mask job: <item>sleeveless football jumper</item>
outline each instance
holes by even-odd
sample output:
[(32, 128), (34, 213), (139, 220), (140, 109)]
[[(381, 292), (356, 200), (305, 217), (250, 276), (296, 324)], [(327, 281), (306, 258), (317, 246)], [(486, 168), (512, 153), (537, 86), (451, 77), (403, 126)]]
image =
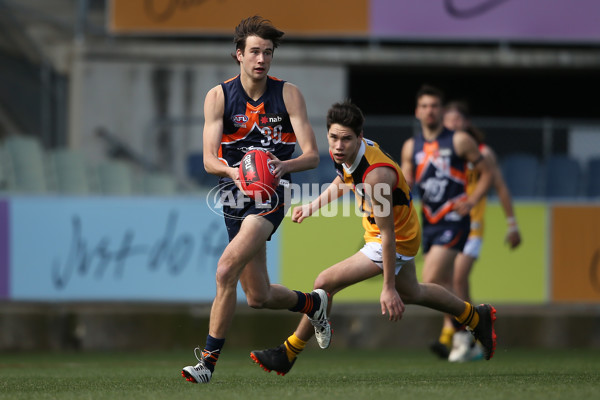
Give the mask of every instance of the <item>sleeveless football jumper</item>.
[(238, 76), (221, 83), (225, 98), (225, 106), (223, 118), (223, 136), (219, 153), (219, 158), (228, 165), (232, 167), (237, 166), (246, 152), (255, 149), (268, 150), (278, 158), (284, 161), (291, 158), (295, 148), (296, 140), (283, 98), (283, 88), (285, 81), (269, 76), (265, 93), (256, 102), (247, 95)]
[(414, 136), (413, 164), (415, 168), (415, 186), (421, 198), (423, 231), (423, 249), (426, 253), (433, 244), (440, 245), (462, 251), (470, 229), (470, 215), (462, 216), (452, 210), (457, 201), (467, 198), (466, 189), (467, 179), (466, 174), (467, 164), (464, 159), (458, 156), (454, 148), (453, 142), (454, 132), (444, 128), (435, 140), (427, 142), (422, 134)]
[[(219, 159), (230, 167), (238, 167), (246, 152), (256, 149), (267, 150), (283, 161), (290, 159), (295, 149), (296, 139), (283, 98), (284, 81), (268, 75), (265, 93), (257, 100), (251, 99), (246, 93), (241, 83), (239, 75), (220, 84), (224, 94), (223, 133), (218, 155)], [(244, 218), (249, 215), (260, 215), (274, 224), (273, 234), (285, 215), (284, 187), (279, 185), (270, 200), (258, 205), (242, 194), (230, 178), (222, 177), (219, 182), (221, 190), (221, 198), (242, 200), (233, 204), (223, 204), (223, 211), (230, 241), (235, 237)], [(282, 176), (282, 181), (290, 179), (290, 173)]]

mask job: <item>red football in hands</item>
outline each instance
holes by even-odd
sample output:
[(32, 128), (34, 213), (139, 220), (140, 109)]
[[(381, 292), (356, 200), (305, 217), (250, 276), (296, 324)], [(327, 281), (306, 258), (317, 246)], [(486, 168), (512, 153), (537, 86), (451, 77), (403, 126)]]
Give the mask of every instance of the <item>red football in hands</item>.
[(256, 200), (265, 201), (269, 199), (275, 192), (275, 186), (276, 178), (273, 174), (271, 168), (268, 163), (270, 159), (266, 152), (259, 150), (251, 150), (246, 153), (242, 159), (239, 166), (239, 175), (241, 183), (241, 187), (248, 196)]

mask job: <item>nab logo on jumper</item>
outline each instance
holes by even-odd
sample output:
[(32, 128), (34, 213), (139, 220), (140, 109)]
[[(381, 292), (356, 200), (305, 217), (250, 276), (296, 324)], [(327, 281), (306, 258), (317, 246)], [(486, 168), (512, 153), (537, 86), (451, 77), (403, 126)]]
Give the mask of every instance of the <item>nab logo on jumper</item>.
[(260, 113), (259, 118), (260, 127), (274, 127), (281, 123), (283, 121), (283, 117), (279, 115), (275, 114), (261, 114)]

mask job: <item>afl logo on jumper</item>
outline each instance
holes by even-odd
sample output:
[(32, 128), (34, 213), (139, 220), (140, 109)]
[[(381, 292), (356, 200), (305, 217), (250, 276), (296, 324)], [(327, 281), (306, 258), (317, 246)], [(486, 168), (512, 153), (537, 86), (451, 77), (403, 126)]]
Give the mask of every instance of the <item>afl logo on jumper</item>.
[(259, 123), (260, 127), (273, 127), (279, 125), (283, 121), (283, 117), (277, 114), (260, 114), (259, 117)]
[(246, 115), (242, 114), (238, 114), (231, 117), (232, 121), (235, 127), (245, 127), (245, 123), (248, 122), (249, 118)]

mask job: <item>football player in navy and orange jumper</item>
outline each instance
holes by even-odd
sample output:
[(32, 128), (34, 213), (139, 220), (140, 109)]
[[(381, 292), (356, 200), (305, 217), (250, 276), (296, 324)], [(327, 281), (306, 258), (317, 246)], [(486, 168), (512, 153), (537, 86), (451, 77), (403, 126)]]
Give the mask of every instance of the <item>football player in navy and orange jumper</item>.
[[(479, 150), (477, 143), (469, 134), (463, 131), (451, 131), (443, 126), (443, 94), (439, 89), (425, 84), (417, 93), (415, 115), (421, 124), (421, 133), (407, 140), (402, 147), (402, 169), (409, 184), (416, 189), (421, 198), (423, 234), (422, 250), (424, 254), (423, 281), (437, 283), (452, 291), (454, 261), (459, 253), (463, 250), (470, 231), (470, 211), (487, 192), (492, 181), (491, 170)], [(432, 345), (432, 350), (443, 357), (448, 357), (451, 340), (443, 344), (445, 331), (454, 331), (452, 319), (446, 319), (447, 328), (437, 342)], [(474, 189), (467, 195), (467, 163), (471, 163), (479, 175), (479, 179)], [(491, 312), (496, 313), (492, 307)]]
[[(450, 291), (439, 285), (431, 283), (418, 283), (414, 259), (421, 243), (421, 229), (410, 189), (399, 165), (375, 143), (363, 137), (364, 116), (359, 108), (350, 101), (332, 105), (327, 115), (328, 141), (330, 154), (337, 172), (337, 177), (319, 197), (310, 203), (294, 208), (291, 219), (298, 223), (313, 215), (316, 211), (339, 198), (345, 191), (352, 190), (363, 214), (362, 221), (365, 245), (353, 255), (321, 272), (315, 281), (314, 287), (326, 290), (332, 296), (346, 287), (378, 275), (384, 275), (380, 297), (381, 315), (387, 315), (390, 321), (397, 321), (402, 318), (406, 304), (418, 304), (452, 315), (462, 324), (468, 325), (485, 346), (486, 358), (491, 358), (495, 349), (494, 316), (489, 305), (475, 306), (461, 300)], [(324, 342), (317, 331), (306, 318), (302, 318), (295, 332), (276, 348), (253, 351), (250, 356), (266, 370), (274, 370), (281, 374), (287, 373), (296, 361), (296, 357), (304, 348), (307, 342), (315, 332), (319, 346), (326, 349), (330, 341)]]
[[(238, 166), (245, 153), (253, 149), (261, 149), (267, 152), (273, 172), (281, 182), (289, 181), (290, 173), (315, 168), (320, 161), (314, 132), (309, 122), (304, 97), (295, 85), (268, 75), (274, 53), (284, 33), (273, 26), (269, 20), (256, 16), (242, 20), (235, 30), (234, 41), (236, 48), (234, 57), (240, 67), (240, 74), (216, 86), (207, 93), (204, 105), (203, 156), (206, 171), (220, 177), (220, 186), (225, 199), (241, 199), (241, 201), (223, 206), (229, 242), (218, 262), (216, 276), (216, 295), (211, 308), (208, 337), (204, 348), (196, 348), (194, 352), (198, 361), (198, 365), (183, 367), (182, 374), (189, 382), (208, 383), (211, 379), (236, 307), (236, 289), (239, 280), (245, 293), (248, 305), (253, 308), (288, 309), (306, 314), (316, 323), (326, 318), (327, 294), (322, 290), (305, 293), (291, 290), (283, 286), (270, 283), (266, 265), (266, 244), (281, 222), (286, 211), (282, 185), (278, 186), (270, 202), (256, 204), (240, 192)], [(296, 143), (300, 146), (302, 154), (292, 159)]]

